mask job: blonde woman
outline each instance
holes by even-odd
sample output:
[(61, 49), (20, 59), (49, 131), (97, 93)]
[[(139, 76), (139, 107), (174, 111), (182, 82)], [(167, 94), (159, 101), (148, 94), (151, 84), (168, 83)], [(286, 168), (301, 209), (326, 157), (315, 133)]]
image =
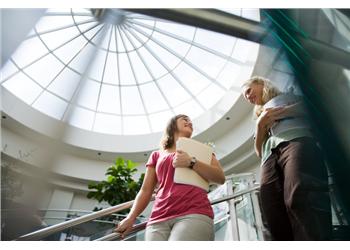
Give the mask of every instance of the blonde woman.
[(243, 97), (254, 106), (254, 115), (256, 119), (256, 124), (254, 140), (255, 153), (261, 158), (261, 187), (260, 191), (263, 214), (265, 218), (273, 240), (329, 240), (331, 236), (331, 215), (330, 202), (328, 193), (327, 172), (319, 149), (314, 138), (302, 104), (302, 98), (290, 93), (282, 93), (272, 85), (268, 79), (256, 75), (243, 84)]
[(158, 181), (158, 187), (156, 196), (151, 215), (147, 223), (145, 235), (145, 240), (156, 241), (175, 241), (190, 240), (194, 241), (205, 240), (214, 240), (213, 210), (208, 199), (206, 191), (198, 187), (189, 185), (173, 183), (175, 168), (191, 168), (208, 181), (222, 184), (226, 181), (223, 171), (219, 162), (213, 154), (211, 165), (206, 164), (191, 157), (185, 152), (176, 149), (176, 142), (179, 137), (185, 137), (190, 138), (193, 131), (192, 122), (188, 116), (184, 115), (177, 115), (170, 119), (164, 133), (161, 143), (161, 150), (153, 151), (146, 165), (146, 172), (142, 187), (136, 197), (135, 202), (129, 214), (119, 225), (116, 230), (124, 237), (131, 230), (136, 218), (146, 207), (150, 200), (156, 185)]

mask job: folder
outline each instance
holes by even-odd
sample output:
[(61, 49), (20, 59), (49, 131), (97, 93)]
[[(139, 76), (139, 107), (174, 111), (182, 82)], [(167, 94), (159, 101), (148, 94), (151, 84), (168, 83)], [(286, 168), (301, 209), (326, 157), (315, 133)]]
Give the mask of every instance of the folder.
[[(195, 157), (197, 160), (210, 165), (212, 160), (213, 148), (207, 145), (190, 138), (180, 137), (176, 143), (176, 149), (181, 150), (187, 153), (192, 157)], [(209, 182), (203, 178), (193, 170), (189, 168), (175, 168), (174, 181), (175, 183), (191, 185), (199, 187), (207, 191), (209, 190)]]

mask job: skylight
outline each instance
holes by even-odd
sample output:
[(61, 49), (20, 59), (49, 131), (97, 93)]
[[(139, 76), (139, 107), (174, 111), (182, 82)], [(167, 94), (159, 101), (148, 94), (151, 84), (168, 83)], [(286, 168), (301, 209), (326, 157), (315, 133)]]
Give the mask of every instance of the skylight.
[[(195, 119), (212, 108), (226, 93), (242, 83), (238, 80), (249, 78), (253, 69), (258, 51), (259, 45), (248, 41), (198, 28), (175, 23), (169, 21), (114, 9), (91, 10), (87, 9), (71, 9), (63, 10), (49, 9), (1, 70), (2, 77), (1, 84), (12, 93), (34, 108), (54, 118), (83, 129), (101, 133), (121, 135), (147, 134), (161, 131), (170, 117), (179, 113), (184, 113)], [(259, 10), (232, 10), (230, 13), (246, 16), (255, 20), (259, 19)]]

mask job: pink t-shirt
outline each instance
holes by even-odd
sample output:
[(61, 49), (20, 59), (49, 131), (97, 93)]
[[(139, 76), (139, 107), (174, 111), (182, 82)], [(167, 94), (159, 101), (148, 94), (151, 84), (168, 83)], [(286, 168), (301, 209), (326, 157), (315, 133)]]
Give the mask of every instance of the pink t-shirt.
[(168, 153), (161, 151), (153, 151), (146, 165), (148, 167), (155, 167), (157, 179), (159, 185), (151, 215), (147, 224), (152, 224), (158, 222), (165, 221), (173, 218), (190, 214), (201, 214), (206, 215), (213, 219), (214, 216), (213, 211), (208, 198), (206, 191), (198, 187), (190, 185), (173, 183), (175, 169), (172, 164), (175, 153)]

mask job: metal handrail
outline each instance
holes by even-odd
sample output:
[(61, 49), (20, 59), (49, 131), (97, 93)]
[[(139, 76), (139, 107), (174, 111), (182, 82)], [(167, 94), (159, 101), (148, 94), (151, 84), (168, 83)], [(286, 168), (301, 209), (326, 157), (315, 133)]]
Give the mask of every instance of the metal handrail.
[[(113, 233), (106, 235), (100, 238), (93, 240), (96, 241), (108, 241), (113, 240), (119, 238), (120, 238), (121, 234), (116, 232), (113, 232)], [(127, 235), (128, 236), (132, 234), (136, 233), (144, 229), (145, 229), (147, 222), (144, 222), (134, 225), (132, 229)]]
[(67, 212), (82, 213), (90, 213), (93, 211), (88, 210), (84, 210), (68, 209), (39, 209), (39, 211), (44, 212)]
[(250, 193), (252, 192), (260, 189), (260, 186), (255, 186), (255, 187), (243, 190), (231, 195), (226, 196), (221, 198), (216, 199), (212, 201), (211, 200), (211, 205), (213, 205), (226, 201), (236, 198), (245, 194)]
[(49, 235), (80, 224), (99, 218), (103, 216), (109, 215), (109, 214), (118, 212), (122, 210), (127, 209), (131, 207), (134, 201), (134, 200), (127, 202), (108, 208), (89, 214), (67, 221), (45, 228), (35, 231), (19, 237), (17, 240), (39, 240)]
[[(238, 192), (235, 194), (230, 195), (211, 201), (210, 204), (213, 205), (226, 201), (237, 198), (246, 194), (259, 190), (260, 186), (256, 186), (252, 188), (251, 188)], [(112, 233), (104, 236), (100, 238), (93, 240), (96, 241), (108, 241), (118, 239), (120, 238), (120, 233), (114, 232)], [(129, 236), (138, 232), (145, 229), (147, 222), (143, 222), (133, 226), (132, 230), (127, 234), (125, 239)], [(220, 222), (227, 217), (225, 217), (216, 222), (215, 223), (215, 224)]]
[[(47, 220), (56, 220), (67, 221), (73, 218), (69, 217), (57, 217), (51, 216), (53, 217), (45, 217), (42, 219)], [(93, 219), (95, 220), (90, 220), (94, 222), (104, 223), (111, 224), (116, 224), (112, 221), (104, 220)]]
[[(80, 214), (89, 214), (93, 212), (94, 211), (89, 210), (65, 209), (39, 209), (40, 212), (54, 212), (63, 213), (67, 212), (69, 214), (76, 216), (78, 216), (78, 212)], [(51, 217), (53, 216), (48, 217), (45, 215), (40, 217), (43, 219), (71, 219), (71, 217)], [(126, 214), (112, 213), (113, 214), (108, 214), (111, 215), (120, 217), (124, 217), (128, 216)], [(139, 218), (144, 218), (142, 217), (136, 217)], [(79, 217), (81, 216), (83, 215), (79, 215)], [(70, 214), (73, 213), (75, 214)]]
[[(127, 202), (108, 208), (79, 217), (68, 221), (62, 222), (52, 226), (35, 231), (19, 237), (17, 240), (21, 241), (24, 240), (39, 240), (49, 235), (63, 230), (83, 223), (114, 213), (118, 212), (122, 210), (130, 208), (133, 204), (134, 200)], [(258, 189), (258, 186), (249, 189), (238, 192), (238, 193), (221, 198), (211, 201), (211, 205), (215, 205), (215, 204), (230, 200), (251, 192)], [(140, 227), (142, 223), (133, 226), (136, 228), (136, 226)], [(155, 200), (153, 196), (151, 200)]]
[[(94, 211), (88, 210), (79, 210), (61, 209), (39, 209), (40, 212), (47, 212), (68, 213), (68, 215), (79, 216), (83, 216), (78, 214), (89, 214), (93, 212)], [(128, 216), (126, 214), (112, 213), (113, 214), (108, 214), (111, 215), (120, 217), (124, 217)], [(44, 215), (40, 217), (44, 219), (56, 219), (56, 217), (47, 217), (48, 216)], [(68, 219), (72, 217), (57, 217), (58, 218), (64, 218)]]
[[(147, 222), (141, 222), (143, 223), (136, 224), (130, 232), (126, 235), (125, 239), (129, 238), (127, 237), (129, 236), (145, 229), (146, 227)], [(113, 233), (106, 235), (100, 238), (93, 240), (96, 241), (107, 241), (114, 240), (118, 238), (120, 238), (120, 233), (113, 232)], [(226, 217), (222, 218), (214, 223), (214, 225), (221, 222), (222, 221), (228, 218), (230, 216), (224, 216)]]

